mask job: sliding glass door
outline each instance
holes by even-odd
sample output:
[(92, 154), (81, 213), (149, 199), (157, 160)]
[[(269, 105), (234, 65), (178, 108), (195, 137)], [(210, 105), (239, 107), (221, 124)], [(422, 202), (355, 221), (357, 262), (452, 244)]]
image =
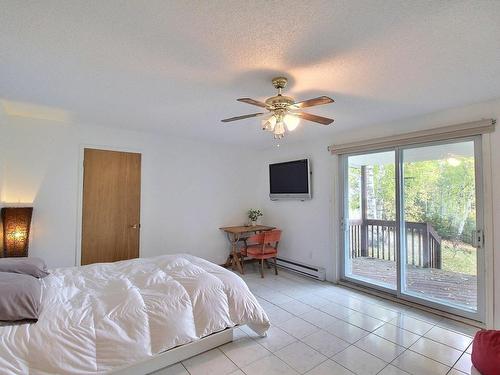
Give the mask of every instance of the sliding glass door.
[(342, 160), (343, 182), (343, 231), (344, 235), (343, 276), (347, 280), (387, 291), (408, 300), (478, 320), (483, 320), (484, 284), (482, 245), (482, 181), (480, 153), (480, 137), (432, 143), (354, 155), (343, 155)]
[(345, 275), (360, 282), (378, 286), (387, 289), (396, 290), (397, 274), (396, 259), (398, 255), (396, 243), (396, 229), (395, 224), (396, 216), (395, 175), (396, 171), (395, 156), (394, 150), (350, 156), (346, 159), (345, 171), (346, 175), (344, 229), (346, 234), (345, 269)]

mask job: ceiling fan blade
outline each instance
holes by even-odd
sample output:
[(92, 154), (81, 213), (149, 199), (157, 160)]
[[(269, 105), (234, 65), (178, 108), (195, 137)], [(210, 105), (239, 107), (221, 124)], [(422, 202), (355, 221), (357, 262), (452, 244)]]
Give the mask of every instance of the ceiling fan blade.
[(326, 96), (322, 96), (315, 98), (296, 103), (290, 106), (289, 105), (289, 109), (297, 109), (327, 104), (334, 102), (335, 101), (331, 98)]
[(239, 120), (248, 118), (257, 117), (265, 114), (267, 113), (255, 113), (251, 114), (245, 115), (233, 117), (221, 120), (223, 122), (230, 122)]
[(308, 113), (303, 112), (299, 113), (294, 113), (294, 115), (298, 116), (306, 120), (322, 124), (323, 125), (327, 125), (331, 124), (334, 120), (329, 118), (324, 117), (315, 115)]
[(242, 102), (253, 105), (258, 106), (263, 108), (267, 108), (266, 104), (263, 102), (259, 101), (249, 98), (240, 98), (236, 101)]

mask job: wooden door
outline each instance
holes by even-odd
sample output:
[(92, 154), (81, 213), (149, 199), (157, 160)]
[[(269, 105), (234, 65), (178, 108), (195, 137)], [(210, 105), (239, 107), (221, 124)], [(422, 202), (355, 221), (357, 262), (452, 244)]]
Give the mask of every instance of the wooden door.
[(92, 149), (85, 148), (84, 156), (83, 198), (81, 260), (81, 265), (100, 262), (111, 262), (139, 257), (140, 215), (141, 158), (142, 154)]

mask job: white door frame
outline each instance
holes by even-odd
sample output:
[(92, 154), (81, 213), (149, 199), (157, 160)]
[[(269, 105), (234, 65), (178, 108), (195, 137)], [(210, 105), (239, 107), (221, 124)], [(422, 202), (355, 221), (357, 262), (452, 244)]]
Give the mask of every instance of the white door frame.
[[(84, 160), (84, 150), (88, 148), (92, 149), (112, 151), (135, 153), (141, 154), (141, 185), (140, 208), (140, 222), (142, 228), (143, 218), (143, 211), (142, 207), (143, 201), (143, 197), (142, 193), (143, 189), (142, 167), (143, 157), (143, 151), (139, 149), (131, 149), (129, 148), (105, 145), (85, 144), (79, 144), (78, 171), (78, 187), (77, 210), (76, 246), (75, 253), (75, 266), (81, 266), (81, 252), (82, 230), (83, 199)], [(141, 232), (139, 238), (139, 257), (141, 257), (141, 253), (143, 237)]]

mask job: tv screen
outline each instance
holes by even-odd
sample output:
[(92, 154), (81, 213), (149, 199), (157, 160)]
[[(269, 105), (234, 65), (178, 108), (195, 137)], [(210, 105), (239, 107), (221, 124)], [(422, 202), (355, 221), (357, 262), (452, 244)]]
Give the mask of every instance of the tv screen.
[(299, 160), (269, 165), (270, 191), (271, 198), (278, 198), (282, 196), (289, 198), (297, 198), (301, 199), (310, 198), (309, 173), (309, 163), (308, 159)]

